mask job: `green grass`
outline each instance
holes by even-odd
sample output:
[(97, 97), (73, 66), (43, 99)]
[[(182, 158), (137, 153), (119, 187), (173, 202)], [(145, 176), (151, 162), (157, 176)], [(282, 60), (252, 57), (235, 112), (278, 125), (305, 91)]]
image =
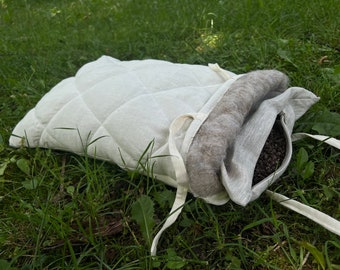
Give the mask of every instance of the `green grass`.
[[(232, 1), (184, 1), (67, 0), (0, 0), (0, 269), (152, 269), (271, 269), (340, 269), (340, 239), (314, 223), (273, 203), (264, 196), (244, 208), (231, 203), (219, 207), (206, 204), (201, 200), (190, 197), (177, 223), (164, 233), (158, 248), (158, 257), (150, 258), (148, 241), (131, 213), (136, 200), (146, 194), (154, 203), (154, 234), (158, 224), (168, 215), (175, 191), (150, 177), (125, 172), (111, 164), (69, 154), (40, 149), (11, 149), (7, 143), (13, 127), (35, 103), (59, 81), (74, 74), (84, 64), (104, 54), (123, 60), (153, 58), (176, 62), (197, 64), (218, 63), (224, 68), (239, 73), (260, 69), (274, 68), (284, 72), (291, 78), (291, 84), (308, 88), (322, 98), (296, 125), (296, 130), (316, 133), (322, 129), (332, 135), (339, 137), (340, 89), (340, 4), (339, 0), (319, 1), (252, 1), (248, 0)], [(321, 143), (307, 140), (295, 144), (295, 152), (291, 165), (281, 180), (272, 188), (340, 219), (339, 152)], [(300, 149), (304, 149), (315, 169), (309, 176), (298, 166)]]

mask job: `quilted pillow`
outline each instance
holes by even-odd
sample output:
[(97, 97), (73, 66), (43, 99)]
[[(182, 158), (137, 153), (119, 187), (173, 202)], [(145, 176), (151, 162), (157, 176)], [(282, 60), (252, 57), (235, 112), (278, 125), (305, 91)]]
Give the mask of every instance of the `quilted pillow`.
[[(256, 71), (240, 75), (221, 69), (217, 64), (207, 66), (197, 65), (177, 64), (159, 60), (121, 61), (104, 55), (97, 60), (83, 66), (74, 77), (68, 78), (59, 83), (38, 102), (16, 126), (10, 139), (10, 146), (42, 147), (67, 151), (82, 155), (86, 153), (95, 158), (110, 161), (127, 170), (137, 168), (141, 156), (151, 141), (154, 166), (154, 176), (165, 183), (177, 188), (176, 198), (169, 217), (160, 232), (156, 235), (152, 248), (152, 253), (156, 253), (156, 246), (162, 231), (175, 221), (185, 201), (186, 193), (190, 192), (210, 203), (218, 205), (223, 204), (230, 199), (242, 206), (257, 198), (284, 172), (290, 161), (292, 150), (291, 135), (295, 121), (305, 113), (318, 99), (313, 93), (298, 87), (288, 87), (288, 79), (283, 73), (273, 70)], [(255, 167), (268, 137), (275, 125), (280, 125), (286, 146), (283, 160), (273, 172), (254, 184), (253, 180)]]

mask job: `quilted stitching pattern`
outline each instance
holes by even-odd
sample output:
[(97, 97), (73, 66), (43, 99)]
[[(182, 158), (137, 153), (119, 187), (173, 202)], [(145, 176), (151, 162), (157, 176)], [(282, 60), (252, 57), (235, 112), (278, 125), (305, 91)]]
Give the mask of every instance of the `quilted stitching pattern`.
[[(133, 168), (150, 141), (154, 140), (154, 154), (167, 154), (167, 140), (170, 123), (179, 115), (198, 112), (225, 82), (224, 78), (206, 66), (178, 64), (157, 60), (150, 60), (122, 62), (110, 57), (104, 56), (95, 61), (84, 65), (74, 77), (63, 80), (48, 93), (39, 102), (14, 129), (13, 134), (20, 136), (27, 136), (30, 147), (48, 147), (83, 154), (84, 146), (101, 137), (87, 149), (89, 155), (116, 163), (122, 167), (121, 154), (129, 167)], [(9, 143), (13, 146), (19, 146), (21, 140), (12, 136)]]

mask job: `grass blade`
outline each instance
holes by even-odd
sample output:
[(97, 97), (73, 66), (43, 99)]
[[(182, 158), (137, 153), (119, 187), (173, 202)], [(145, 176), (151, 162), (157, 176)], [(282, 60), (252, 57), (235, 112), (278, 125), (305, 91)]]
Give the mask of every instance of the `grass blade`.
[(152, 237), (151, 233), (154, 225), (155, 223), (153, 218), (154, 214), (154, 205), (150, 197), (146, 195), (142, 195), (132, 206), (132, 210), (131, 213), (132, 219), (134, 219), (140, 227), (143, 236), (148, 244), (151, 245)]

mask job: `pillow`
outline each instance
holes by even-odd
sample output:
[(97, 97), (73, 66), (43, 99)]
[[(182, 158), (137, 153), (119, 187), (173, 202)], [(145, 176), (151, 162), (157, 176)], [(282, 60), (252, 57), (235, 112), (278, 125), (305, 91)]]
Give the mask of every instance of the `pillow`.
[[(305, 113), (319, 98), (306, 89), (298, 87), (288, 87), (288, 78), (281, 72), (274, 70), (264, 70), (238, 75), (222, 69), (216, 64), (207, 66), (179, 64), (158, 60), (145, 60), (121, 61), (107, 56), (103, 56), (97, 60), (82, 66), (74, 77), (68, 78), (59, 83), (38, 102), (16, 126), (10, 139), (10, 145), (14, 147), (24, 146), (49, 148), (72, 152), (81, 155), (85, 153), (92, 157), (112, 162), (127, 170), (136, 169), (145, 150), (152, 142), (152, 151), (144, 158), (152, 157), (154, 164), (154, 176), (167, 184), (177, 188), (176, 197), (171, 213), (160, 232), (156, 235), (152, 248), (152, 254), (155, 254), (158, 240), (162, 232), (175, 221), (181, 210), (188, 191), (212, 204), (219, 205), (224, 204), (230, 199), (236, 203), (244, 206), (259, 197), (268, 187), (280, 177), (289, 164), (292, 153), (292, 143), (291, 136), (295, 121)], [(254, 182), (254, 172), (263, 149), (274, 128), (279, 128), (281, 136), (281, 150), (284, 142), (282, 158), (269, 174)]]

